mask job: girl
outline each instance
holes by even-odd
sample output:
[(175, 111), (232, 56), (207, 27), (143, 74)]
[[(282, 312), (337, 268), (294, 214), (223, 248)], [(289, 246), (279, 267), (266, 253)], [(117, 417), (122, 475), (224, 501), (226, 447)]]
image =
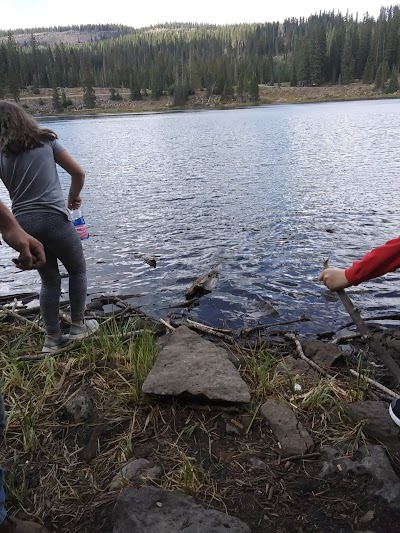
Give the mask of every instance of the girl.
[[(56, 167), (56, 163), (71, 175), (71, 184), (68, 197), (68, 209), (78, 209), (81, 205), (80, 193), (84, 185), (85, 175), (83, 170), (58, 141), (56, 133), (46, 128), (40, 128), (37, 123), (16, 104), (3, 101), (0, 105), (0, 177), (8, 190), (12, 203), (12, 212), (23, 229), (44, 244), (46, 259), (46, 264), (38, 269), (42, 283), (40, 295), (40, 306), (46, 332), (43, 352), (53, 352), (63, 347), (73, 339), (85, 337), (98, 329), (98, 323), (94, 320), (84, 320), (87, 289), (86, 266), (80, 239), (73, 225), (69, 219), (69, 213), (64, 200)], [(61, 281), (57, 260), (61, 260), (69, 275), (69, 293), (72, 325), (69, 336), (61, 335), (59, 319), (59, 304)]]

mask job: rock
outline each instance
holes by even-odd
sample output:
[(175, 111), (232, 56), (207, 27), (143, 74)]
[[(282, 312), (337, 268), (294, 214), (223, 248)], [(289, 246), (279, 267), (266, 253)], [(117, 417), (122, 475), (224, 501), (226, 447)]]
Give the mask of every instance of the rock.
[(326, 458), (319, 476), (323, 478), (337, 474), (347, 478), (350, 475), (371, 475), (373, 482), (369, 484), (369, 492), (371, 496), (378, 496), (384, 499), (394, 508), (400, 508), (400, 480), (395, 473), (385, 452), (382, 446), (374, 445), (370, 445), (361, 449), (358, 458), (353, 458), (343, 455), (343, 451), (332, 448), (321, 448), (322, 456)]
[(141, 489), (129, 489), (123, 492), (117, 501), (113, 512), (114, 522), (113, 533), (228, 533), (251, 533), (250, 527), (238, 519), (212, 509), (207, 509), (196, 503), (193, 498), (176, 492), (171, 492), (149, 487)]
[(361, 401), (350, 404), (346, 407), (346, 413), (357, 423), (365, 420), (364, 431), (366, 435), (378, 441), (389, 448), (396, 453), (400, 453), (399, 429), (391, 419), (388, 410), (388, 405), (382, 402), (369, 400), (367, 401)]
[(247, 385), (241, 378), (233, 364), (229, 361), (227, 352), (224, 348), (216, 346), (211, 342), (205, 339), (185, 326), (181, 326), (170, 335), (170, 340), (167, 345), (162, 348), (153, 367), (143, 385), (142, 390), (145, 394), (168, 396), (189, 396), (227, 403), (246, 403), (250, 401), (250, 393)]
[(312, 360), (317, 364), (323, 368), (326, 369), (330, 368), (337, 360), (343, 356), (342, 352), (340, 350), (336, 345), (317, 340), (310, 339), (303, 342), (301, 344), (305, 355)]
[(314, 378), (318, 376), (318, 375), (310, 366), (307, 362), (301, 359), (296, 359), (291, 356), (286, 356), (278, 365), (278, 369), (284, 372), (288, 372), (290, 375), (294, 376), (298, 375), (301, 376), (305, 376)]
[(257, 457), (253, 457), (248, 460), (251, 467), (255, 470), (260, 470), (265, 471), (267, 468), (266, 463), (258, 458)]
[(225, 430), (228, 435), (240, 435), (240, 430), (235, 426), (229, 422), (226, 422), (226, 426)]
[(90, 393), (90, 389), (88, 385), (83, 385), (66, 402), (63, 407), (63, 411), (68, 418), (76, 423), (82, 422), (88, 420), (92, 416), (93, 408), (93, 400)]
[(160, 477), (162, 471), (159, 466), (152, 466), (148, 459), (140, 458), (131, 461), (126, 465), (115, 475), (110, 484), (109, 489), (112, 490), (116, 490), (122, 488), (127, 481), (132, 481), (141, 477), (141, 476), (153, 479)]
[(308, 432), (298, 420), (292, 410), (287, 403), (279, 400), (272, 399), (266, 401), (261, 408), (261, 414), (266, 420), (280, 445), (282, 455), (287, 457), (293, 455), (302, 455), (309, 452), (313, 449), (314, 445), (313, 441)]

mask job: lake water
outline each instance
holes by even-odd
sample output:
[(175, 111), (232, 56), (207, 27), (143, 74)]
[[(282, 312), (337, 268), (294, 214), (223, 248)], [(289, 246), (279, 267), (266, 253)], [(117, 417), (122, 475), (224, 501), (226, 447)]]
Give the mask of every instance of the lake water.
[[(83, 196), (83, 210), (91, 235), (84, 245), (89, 274), (89, 293), (113, 292), (135, 294), (131, 302), (153, 316), (162, 317), (172, 310), (167, 307), (184, 302), (186, 288), (199, 276), (218, 263), (220, 273), (213, 292), (201, 298), (199, 305), (189, 313), (191, 317), (214, 325), (247, 326), (296, 319), (305, 314), (313, 320), (293, 326), (296, 330), (308, 333), (337, 329), (349, 319), (340, 304), (317, 280), (323, 258), (330, 257), (330, 265), (347, 266), (370, 249), (398, 235), (400, 223), (400, 101), (373, 101), (263, 107), (238, 110), (41, 120), (41, 125), (55, 129), (62, 143), (86, 170), (87, 182)], [(348, 291), (365, 316), (387, 314), (400, 309), (400, 275), (395, 273)], [(18, 273), (9, 260), (16, 254), (2, 246), (0, 255), (1, 294), (39, 289), (38, 275), (32, 272)], [(135, 252), (158, 256), (155, 270), (136, 256)], [(68, 191), (68, 177), (60, 171), (63, 190)], [(8, 198), (1, 185), (0, 198)]]

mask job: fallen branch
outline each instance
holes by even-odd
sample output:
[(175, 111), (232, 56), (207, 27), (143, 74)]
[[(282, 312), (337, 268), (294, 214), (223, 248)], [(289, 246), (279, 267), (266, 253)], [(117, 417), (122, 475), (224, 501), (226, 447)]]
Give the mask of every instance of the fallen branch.
[[(351, 300), (345, 291), (343, 289), (336, 291), (345, 308), (351, 317), (362, 337), (392, 374), (395, 378), (398, 384), (400, 384), (400, 368), (390, 355), (388, 351), (378, 342), (373, 338), (366, 324), (363, 320), (358, 310), (354, 306)], [(324, 260), (323, 265), (324, 269), (328, 268), (328, 260)]]
[(383, 392), (389, 396), (396, 399), (400, 398), (400, 395), (380, 384), (380, 383), (365, 376), (352, 369), (350, 369), (350, 373), (356, 377), (359, 378), (364, 379), (370, 384), (376, 388)]
[(272, 324), (266, 324), (258, 326), (251, 328), (245, 328), (240, 331), (240, 336), (241, 336), (245, 337), (256, 331), (260, 331), (268, 328), (286, 325), (288, 325), (305, 321), (310, 321), (310, 318), (306, 316), (302, 316), (298, 319), (296, 319), (288, 321), (276, 322)]
[(361, 338), (361, 334), (359, 333), (352, 333), (354, 334), (350, 334), (339, 337), (331, 341), (331, 344), (335, 344), (336, 345), (341, 343), (342, 342), (343, 342), (356, 339)]
[(163, 319), (159, 319), (159, 322), (164, 325), (167, 329), (171, 331), (175, 331), (176, 327), (175, 329), (173, 326)]
[(44, 329), (41, 327), (36, 323), (26, 318), (19, 315), (18, 313), (7, 308), (2, 305), (0, 305), (0, 310), (6, 314), (7, 315), (11, 316), (22, 323), (31, 327), (37, 330), (37, 331), (44, 332)]

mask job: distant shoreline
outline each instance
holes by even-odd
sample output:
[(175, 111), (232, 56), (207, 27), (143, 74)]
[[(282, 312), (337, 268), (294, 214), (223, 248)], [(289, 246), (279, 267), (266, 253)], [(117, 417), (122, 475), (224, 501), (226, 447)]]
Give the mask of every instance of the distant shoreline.
[(233, 100), (222, 104), (219, 96), (207, 97), (205, 91), (199, 91), (190, 96), (186, 105), (179, 107), (172, 107), (170, 97), (163, 96), (155, 100), (148, 96), (139, 101), (129, 101), (129, 91), (120, 89), (120, 93), (124, 100), (119, 101), (112, 101), (108, 96), (107, 89), (101, 88), (96, 89), (96, 107), (92, 109), (84, 108), (81, 89), (66, 89), (67, 96), (71, 99), (73, 105), (61, 113), (53, 112), (51, 89), (42, 89), (40, 95), (33, 95), (26, 93), (21, 95), (20, 104), (31, 114), (36, 117), (64, 117), (131, 114), (135, 115), (191, 111), (237, 109), (243, 109), (260, 106), (319, 103), (392, 99), (400, 99), (400, 93), (386, 94), (376, 91), (373, 85), (366, 85), (358, 83), (348, 85), (343, 85), (315, 87), (260, 86), (260, 98), (257, 102)]

